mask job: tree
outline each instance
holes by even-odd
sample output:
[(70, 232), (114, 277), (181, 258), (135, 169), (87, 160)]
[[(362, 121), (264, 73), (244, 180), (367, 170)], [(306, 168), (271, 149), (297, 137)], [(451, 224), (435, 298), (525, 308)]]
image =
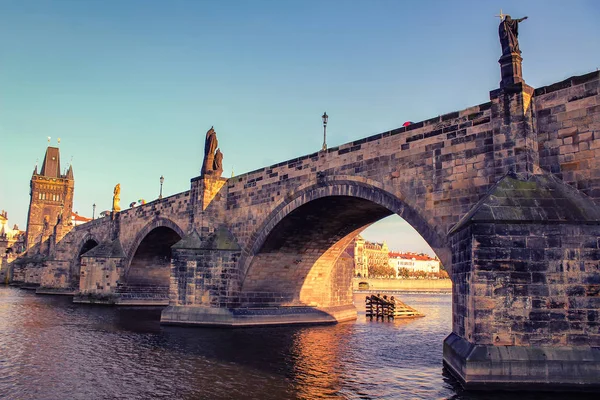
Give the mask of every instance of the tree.
[(407, 268), (399, 268), (398, 273), (397, 272), (398, 277), (405, 279), (408, 279), (411, 273)]
[(396, 272), (394, 268), (389, 266), (379, 265), (370, 265), (369, 268), (369, 276), (377, 278), (377, 277), (382, 278), (393, 278), (396, 276)]

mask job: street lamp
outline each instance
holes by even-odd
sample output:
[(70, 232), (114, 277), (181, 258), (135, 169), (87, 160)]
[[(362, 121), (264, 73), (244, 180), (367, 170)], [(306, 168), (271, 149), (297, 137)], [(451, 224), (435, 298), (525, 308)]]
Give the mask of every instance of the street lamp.
[(324, 139), (323, 143), (322, 150), (325, 151), (327, 150), (326, 137), (326, 128), (328, 120), (328, 116), (325, 111), (324, 114), (322, 116), (324, 131)]
[(96, 205), (94, 202), (93, 207), (93, 213), (92, 220), (95, 219), (95, 213)]
[(162, 199), (162, 188), (164, 180), (164, 176), (163, 178), (162, 174), (159, 180), (160, 180), (160, 188), (159, 199)]

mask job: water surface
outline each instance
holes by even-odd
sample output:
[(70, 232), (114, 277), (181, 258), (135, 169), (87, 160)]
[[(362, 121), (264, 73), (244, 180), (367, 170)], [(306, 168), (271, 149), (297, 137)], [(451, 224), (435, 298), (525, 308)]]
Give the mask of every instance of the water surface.
[[(71, 304), (69, 297), (37, 296), (31, 292), (0, 286), (0, 398), (13, 399), (314, 399), (323, 398), (376, 399), (515, 399), (515, 394), (502, 392), (475, 394), (464, 393), (453, 379), (442, 371), (442, 341), (451, 330), (451, 296), (447, 294), (399, 294), (400, 299), (426, 314), (425, 318), (387, 322), (370, 322), (360, 313), (357, 321), (329, 326), (232, 329), (209, 329), (160, 326), (160, 308), (120, 308)], [(564, 395), (519, 394), (520, 399), (572, 398)], [(356, 295), (355, 300), (362, 310), (364, 295)]]

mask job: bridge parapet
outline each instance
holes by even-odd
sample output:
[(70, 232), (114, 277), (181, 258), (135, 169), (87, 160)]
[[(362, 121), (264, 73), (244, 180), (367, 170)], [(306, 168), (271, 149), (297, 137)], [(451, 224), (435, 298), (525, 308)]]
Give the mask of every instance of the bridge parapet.
[[(385, 132), (323, 151), (300, 157), (231, 178), (227, 183), (227, 210), (232, 222), (232, 230), (244, 248), (251, 238), (260, 228), (260, 223), (270, 212), (294, 197), (300, 187), (312, 182), (319, 183), (337, 176), (349, 176), (375, 183), (384, 191), (397, 198), (407, 206), (440, 236), (445, 237), (446, 233), (496, 181), (489, 175), (494, 173), (494, 152), (491, 119), (492, 103), (485, 103), (460, 111), (440, 116), (391, 131)], [(415, 226), (417, 221), (408, 221)]]

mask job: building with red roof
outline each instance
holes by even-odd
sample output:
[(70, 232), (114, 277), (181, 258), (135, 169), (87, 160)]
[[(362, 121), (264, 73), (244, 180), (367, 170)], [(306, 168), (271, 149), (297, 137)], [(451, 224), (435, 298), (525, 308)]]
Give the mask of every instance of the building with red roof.
[(80, 225), (88, 222), (93, 220), (90, 218), (84, 217), (79, 215), (77, 212), (73, 212), (71, 215), (71, 221), (74, 227), (75, 226)]
[(389, 265), (398, 271), (402, 268), (405, 268), (412, 272), (421, 271), (429, 273), (437, 273), (440, 269), (440, 263), (439, 259), (430, 257), (429, 255), (406, 252), (408, 253), (390, 252), (389, 255)]

